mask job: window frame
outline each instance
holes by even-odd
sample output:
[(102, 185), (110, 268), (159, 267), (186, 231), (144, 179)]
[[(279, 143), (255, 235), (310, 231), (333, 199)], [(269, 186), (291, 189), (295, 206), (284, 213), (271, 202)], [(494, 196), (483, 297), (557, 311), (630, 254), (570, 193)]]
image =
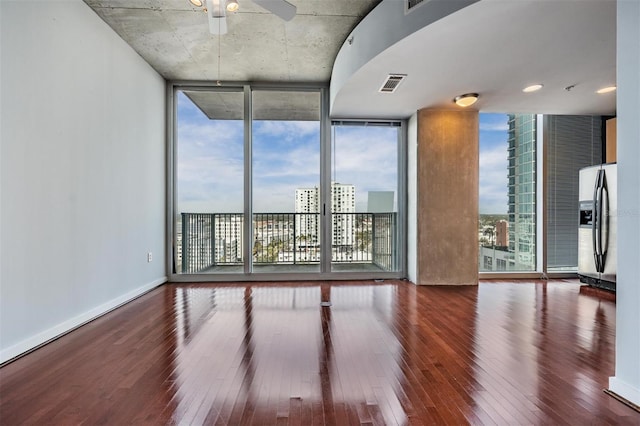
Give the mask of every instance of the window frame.
[[(244, 253), (245, 261), (243, 273), (180, 273), (175, 269), (174, 252), (177, 252), (175, 215), (177, 210), (177, 170), (176, 166), (177, 152), (177, 108), (176, 95), (178, 91), (191, 90), (210, 91), (236, 89), (244, 92), (244, 218), (252, 217), (252, 132), (252, 92), (259, 90), (298, 91), (318, 91), (320, 95), (320, 201), (329, 206), (331, 202), (330, 188), (331, 172), (330, 166), (331, 154), (331, 129), (332, 121), (329, 116), (329, 87), (325, 84), (279, 84), (239, 82), (223, 83), (221, 86), (214, 82), (168, 81), (166, 91), (166, 109), (167, 113), (166, 134), (166, 256), (165, 260), (168, 279), (173, 282), (187, 282), (226, 281), (230, 282), (347, 279), (401, 279), (407, 276), (406, 242), (407, 188), (407, 120), (347, 120), (351, 122), (366, 122), (373, 123), (394, 122), (399, 123), (398, 160), (398, 221), (397, 225), (398, 245), (398, 269), (392, 272), (331, 272), (330, 264), (331, 254), (331, 245), (323, 244), (320, 272), (265, 273), (252, 271), (251, 239), (252, 235), (252, 220), (244, 220)], [(322, 220), (321, 241), (331, 241), (331, 217), (329, 213)]]

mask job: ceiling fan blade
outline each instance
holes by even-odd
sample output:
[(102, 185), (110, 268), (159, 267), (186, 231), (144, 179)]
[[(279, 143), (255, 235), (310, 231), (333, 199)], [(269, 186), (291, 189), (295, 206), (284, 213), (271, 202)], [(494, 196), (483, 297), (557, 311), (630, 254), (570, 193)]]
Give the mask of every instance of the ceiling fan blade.
[(216, 35), (222, 35), (227, 33), (227, 25), (225, 9), (223, 3), (227, 4), (221, 0), (207, 0), (207, 13), (209, 24), (210, 33)]
[(295, 17), (297, 9), (295, 5), (292, 4), (285, 0), (253, 0), (253, 2), (284, 20), (289, 21)]

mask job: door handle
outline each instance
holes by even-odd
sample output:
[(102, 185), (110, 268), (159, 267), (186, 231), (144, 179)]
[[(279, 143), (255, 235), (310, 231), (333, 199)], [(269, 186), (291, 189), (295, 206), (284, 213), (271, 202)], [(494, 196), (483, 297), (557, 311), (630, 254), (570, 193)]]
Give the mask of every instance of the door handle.
[(593, 198), (592, 211), (592, 248), (595, 266), (598, 272), (600, 268), (599, 262), (600, 264), (599, 250), (597, 238), (597, 224), (599, 219), (598, 206), (599, 191), (600, 177), (600, 171), (599, 169), (595, 181)]
[(602, 215), (603, 211), (602, 200), (603, 188), (599, 187), (597, 190), (596, 202), (595, 205), (597, 213), (596, 214), (595, 228), (596, 244), (596, 252), (598, 255), (602, 255)]
[(608, 192), (605, 175), (603, 177), (603, 185), (601, 189), (601, 214), (599, 238), (600, 238), (600, 255), (601, 259), (600, 262), (601, 272), (604, 272), (608, 247), (609, 225), (609, 205)]

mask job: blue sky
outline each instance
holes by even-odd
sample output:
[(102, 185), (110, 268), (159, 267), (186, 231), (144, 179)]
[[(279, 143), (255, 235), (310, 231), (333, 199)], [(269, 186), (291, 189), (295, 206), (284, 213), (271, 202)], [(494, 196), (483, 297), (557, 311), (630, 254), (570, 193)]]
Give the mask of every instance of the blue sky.
[(508, 205), (508, 159), (507, 145), (508, 135), (508, 119), (507, 114), (481, 113), (479, 119), (480, 124), (479, 135), (480, 142), (479, 147), (479, 213), (498, 214), (506, 214)]
[[(178, 212), (243, 212), (243, 195), (244, 129), (242, 120), (210, 120), (181, 92), (178, 96), (178, 125), (177, 172)], [(319, 185), (320, 154), (319, 145), (319, 123), (304, 121), (256, 121), (253, 126), (253, 207), (255, 212), (294, 212), (295, 188), (312, 187)], [(336, 128), (333, 149), (335, 157), (332, 162), (335, 167), (331, 180), (356, 185), (356, 211), (365, 211), (368, 191), (395, 191), (397, 186), (397, 156), (396, 152), (397, 128), (380, 127), (341, 126)], [(505, 114), (480, 114), (480, 213), (506, 213), (507, 203), (507, 122)]]

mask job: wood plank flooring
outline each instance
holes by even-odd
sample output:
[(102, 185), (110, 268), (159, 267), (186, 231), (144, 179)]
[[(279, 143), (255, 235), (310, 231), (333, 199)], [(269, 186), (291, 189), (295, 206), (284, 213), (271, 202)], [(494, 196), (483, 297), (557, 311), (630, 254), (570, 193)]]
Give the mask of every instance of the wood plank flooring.
[(364, 282), (193, 284), (167, 284), (0, 369), (0, 424), (76, 424), (367, 425), (427, 425), (640, 424), (640, 415), (602, 392), (614, 372), (615, 303), (579, 293), (578, 281), (561, 280), (545, 282), (483, 282), (477, 287), (417, 287), (404, 281)]

